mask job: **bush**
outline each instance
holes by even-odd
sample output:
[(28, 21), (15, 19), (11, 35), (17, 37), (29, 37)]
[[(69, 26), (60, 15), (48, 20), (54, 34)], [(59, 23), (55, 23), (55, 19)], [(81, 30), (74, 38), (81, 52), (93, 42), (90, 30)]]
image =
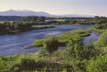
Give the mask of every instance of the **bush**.
[(0, 72), (7, 72), (12, 66), (18, 62), (17, 58), (19, 57), (15, 56), (10, 56), (8, 57), (0, 57)]
[(106, 47), (107, 45), (107, 31), (106, 31), (102, 33), (99, 37), (95, 44), (95, 47), (100, 47), (98, 48), (102, 47)]
[(59, 43), (57, 39), (56, 38), (52, 38), (48, 40), (44, 43), (44, 49), (45, 47), (48, 53), (53, 53), (53, 52), (58, 50)]
[(99, 56), (95, 59), (89, 60), (86, 66), (86, 71), (89, 72), (107, 72), (107, 56), (106, 55), (104, 56)]
[(90, 47), (84, 45), (81, 41), (77, 42), (72, 41), (70, 42), (69, 43), (69, 44), (67, 48), (65, 50), (65, 54), (64, 54), (66, 58), (67, 60), (67, 58), (69, 59), (76, 58), (74, 59), (84, 60), (88, 60), (98, 55), (98, 54), (97, 50), (93, 47), (90, 48)]

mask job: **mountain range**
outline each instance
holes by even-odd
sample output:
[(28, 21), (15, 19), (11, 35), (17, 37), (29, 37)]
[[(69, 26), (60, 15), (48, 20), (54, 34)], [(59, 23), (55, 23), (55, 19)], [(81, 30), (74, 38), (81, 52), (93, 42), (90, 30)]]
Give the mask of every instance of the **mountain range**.
[(39, 12), (27, 10), (8, 10), (6, 11), (2, 11), (0, 12), (0, 16), (40, 16), (53, 17), (57, 17), (55, 16), (62, 17), (93, 17), (90, 15), (86, 15), (74, 14), (70, 14), (56, 15), (45, 12)]

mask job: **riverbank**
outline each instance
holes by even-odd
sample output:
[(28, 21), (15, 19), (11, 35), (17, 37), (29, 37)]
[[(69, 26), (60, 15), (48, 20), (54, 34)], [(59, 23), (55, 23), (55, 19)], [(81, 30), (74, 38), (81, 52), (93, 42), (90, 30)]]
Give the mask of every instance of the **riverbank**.
[(59, 25), (54, 28), (43, 29), (37, 30), (33, 30), (26, 32), (21, 33), (19, 34), (5, 35), (0, 35), (0, 55), (11, 55), (22, 54), (26, 53), (24, 54), (29, 53), (33, 53), (38, 51), (39, 49), (35, 47), (32, 47), (28, 49), (26, 49), (23, 47), (31, 46), (34, 41), (37, 40), (45, 38), (49, 36), (55, 36), (59, 34), (63, 34), (64, 32), (73, 30), (78, 29), (87, 29), (91, 26), (89, 25)]
[[(66, 48), (65, 48), (61, 50), (56, 50), (53, 52), (52, 50), (52, 53), (48, 52), (51, 51), (47, 49), (48, 45), (46, 48), (42, 48), (35, 53), (27, 54), (14, 55), (10, 56), (4, 56), (6, 57), (2, 56), (0, 57), (0, 61), (3, 65), (0, 64), (2, 70), (5, 71), (32, 71), (30, 72), (34, 71), (38, 72), (43, 71), (52, 71), (54, 70), (59, 72), (60, 71), (64, 72), (65, 70), (65, 72), (70, 71), (70, 72), (74, 71), (78, 71), (78, 70), (74, 68), (77, 68), (83, 72), (85, 70), (78, 64), (85, 65), (84, 69), (88, 71), (90, 67), (92, 70), (93, 63), (92, 65), (91, 63), (99, 62), (97, 63), (100, 64), (104, 64), (105, 62), (106, 55), (103, 56), (102, 54), (103, 54), (107, 51), (101, 52), (104, 50), (101, 48), (97, 49), (92, 43), (91, 46), (88, 46), (84, 44), (80, 41), (81, 39), (82, 38), (90, 36), (89, 34), (90, 32), (86, 30), (82, 30), (78, 29), (80, 30), (76, 29), (78, 30), (74, 30), (67, 32), (63, 32), (65, 33), (57, 36), (59, 36), (58, 38), (59, 40), (68, 42)], [(106, 32), (100, 37), (104, 38), (106, 34), (107, 36)], [(7, 66), (2, 66), (5, 64)], [(50, 41), (49, 39), (49, 43), (51, 43)], [(52, 45), (54, 44), (52, 41)], [(94, 67), (97, 68), (97, 66)], [(51, 47), (50, 45), (49, 48)], [(100, 63), (99, 61), (100, 58)], [(55, 49), (51, 49), (53, 50)], [(93, 59), (94, 57), (94, 61)], [(90, 66), (91, 64), (91, 67)]]
[(4, 29), (0, 30), (0, 35), (13, 34), (17, 34), (30, 31), (33, 30), (38, 30), (43, 29), (54, 28), (57, 26), (53, 25), (31, 25), (33, 26), (29, 25), (27, 28), (26, 24), (23, 28), (23, 23), (20, 27), (20, 24), (18, 27), (14, 28), (14, 26), (11, 28), (5, 27)]
[[(66, 25), (68, 24), (62, 25), (58, 25), (54, 28), (50, 28), (34, 30), (27, 31), (19, 34), (14, 34), (8, 35), (10, 34), (4, 35), (0, 35), (0, 72), (54, 72), (52, 71), (59, 72), (106, 72), (107, 70), (107, 27), (106, 21), (107, 18), (99, 18), (97, 17), (94, 21), (96, 24), (96, 21), (100, 22), (92, 27), (89, 25), (83, 25), (77, 24), (78, 20), (77, 22), (76, 20), (76, 25)], [(28, 26), (26, 28), (26, 25), (22, 25), (18, 27), (22, 31), (25, 26), (25, 31)], [(86, 23), (86, 21), (84, 22), (84, 19), (82, 19), (82, 21), (79, 20), (80, 23)], [(88, 22), (92, 19), (88, 19)], [(2, 32), (2, 27), (0, 28)], [(94, 27), (96, 29), (91, 29)], [(34, 46), (31, 45), (33, 44)]]
[(65, 46), (69, 41), (70, 40), (75, 40), (79, 41), (83, 39), (82, 38), (89, 36), (91, 34), (87, 31), (82, 29), (76, 29), (78, 30), (67, 31), (69, 32), (64, 32), (64, 33), (53, 37), (52, 35), (52, 37), (48, 37), (43, 39), (37, 40), (33, 43), (34, 46), (39, 47), (44, 46), (44, 45), (46, 41), (51, 39), (54, 38), (58, 40), (59, 42), (59, 46)]

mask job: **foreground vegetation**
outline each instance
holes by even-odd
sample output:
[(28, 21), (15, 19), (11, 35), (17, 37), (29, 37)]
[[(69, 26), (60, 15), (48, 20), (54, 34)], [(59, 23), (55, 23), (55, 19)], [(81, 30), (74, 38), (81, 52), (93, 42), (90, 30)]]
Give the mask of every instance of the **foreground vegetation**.
[[(86, 36), (87, 35), (87, 31), (84, 32), (84, 30), (75, 30), (73, 31), (68, 32), (65, 34), (59, 35), (57, 39), (57, 37), (53, 37), (48, 39), (44, 42), (44, 46), (39, 52), (32, 54), (18, 55), (14, 56), (10, 56), (0, 57), (0, 71), (3, 72), (42, 72), (40, 71), (45, 72), (106, 72), (107, 56), (107, 48), (106, 44), (107, 42), (107, 38), (104, 37), (107, 37), (107, 31), (102, 33), (99, 38), (96, 42), (91, 43), (88, 45), (83, 44), (82, 40), (81, 42), (82, 37)], [(63, 44), (67, 43), (64, 49), (60, 49), (58, 42), (64, 42)], [(64, 36), (64, 39), (60, 39), (61, 37), (63, 38)]]
[(82, 40), (83, 38), (84, 37), (89, 36), (89, 31), (87, 30), (76, 30), (70, 31), (60, 35), (52, 37), (50, 37), (43, 39), (35, 41), (33, 45), (38, 47), (42, 47), (37, 53), (27, 54), (11, 56), (1, 56), (0, 59), (0, 72), (107, 72), (107, 29), (107, 25), (106, 18), (98, 18), (97, 21), (101, 21), (97, 23), (90, 29), (96, 31), (100, 33), (100, 35), (97, 41), (90, 41), (89, 44), (84, 44)]

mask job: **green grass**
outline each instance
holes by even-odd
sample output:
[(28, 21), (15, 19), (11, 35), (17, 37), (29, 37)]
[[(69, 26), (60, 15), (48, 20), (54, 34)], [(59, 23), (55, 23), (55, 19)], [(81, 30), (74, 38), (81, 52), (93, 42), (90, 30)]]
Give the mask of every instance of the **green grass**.
[[(82, 29), (77, 29), (79, 30), (75, 30), (67, 32), (66, 32), (55, 37), (59, 42), (65, 44), (69, 42), (69, 40), (73, 40), (77, 41), (82, 39), (82, 38), (90, 35), (89, 32)], [(32, 44), (37, 47), (42, 47), (46, 41), (52, 38), (53, 37), (48, 37), (43, 39), (37, 40)]]

